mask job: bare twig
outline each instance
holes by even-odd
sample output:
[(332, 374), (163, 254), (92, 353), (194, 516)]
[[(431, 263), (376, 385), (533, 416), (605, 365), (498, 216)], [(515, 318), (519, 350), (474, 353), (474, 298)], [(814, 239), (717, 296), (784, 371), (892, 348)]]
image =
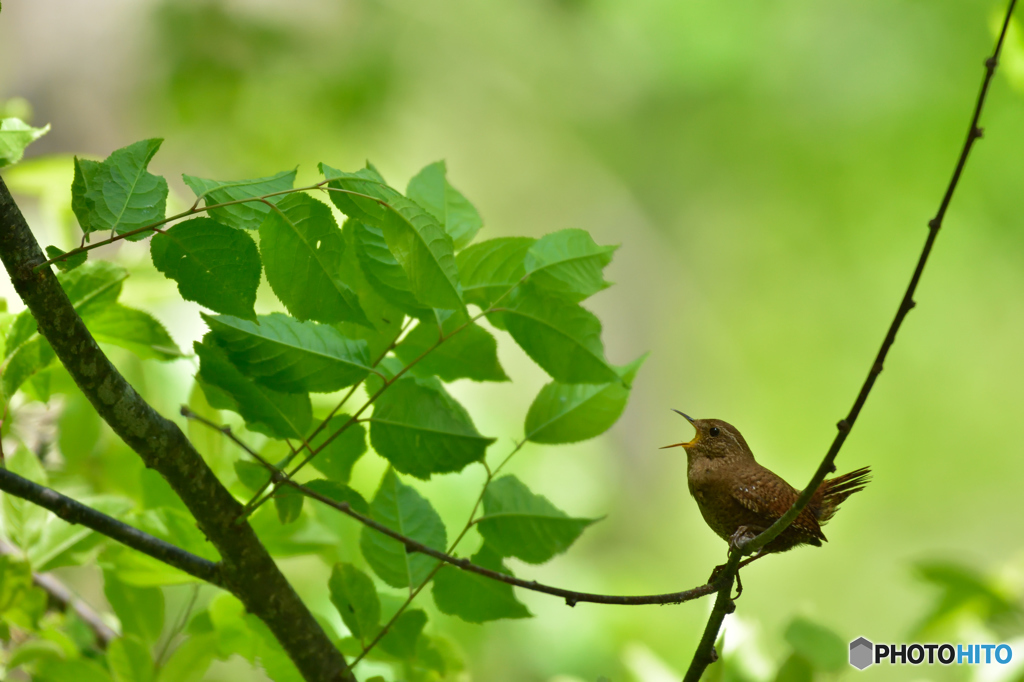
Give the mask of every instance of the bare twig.
[[(997, 66), (999, 57), (1013, 12), (1017, 0), (1010, 0), (992, 56), (984, 61), (985, 72), (968, 131), (954, 170), (935, 216), (928, 223), (929, 232), (909, 283), (876, 357), (848, 415), (837, 423), (838, 433), (811, 480), (790, 509), (766, 530), (751, 540), (739, 543), (738, 551), (732, 552), (725, 571), (725, 582), (730, 582), (738, 570), (738, 562), (733, 555), (749, 554), (763, 548), (787, 528), (807, 505), (827, 475), (835, 471), (834, 461), (857, 419), (866, 400), (884, 366), (885, 359), (906, 316), (915, 307), (914, 294), (970, 152), (975, 142), (983, 136), (979, 121), (989, 87)], [(712, 660), (711, 651), (725, 612), (719, 613), (717, 602), (704, 635), (695, 653), (685, 680), (698, 680), (707, 666)]]

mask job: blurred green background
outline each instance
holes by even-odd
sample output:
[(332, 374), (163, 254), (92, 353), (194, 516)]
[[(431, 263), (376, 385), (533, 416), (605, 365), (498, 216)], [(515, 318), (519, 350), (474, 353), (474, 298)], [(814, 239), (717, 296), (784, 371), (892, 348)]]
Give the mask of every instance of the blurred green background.
[[(623, 364), (650, 349), (625, 415), (604, 438), (566, 448), (527, 447), (511, 470), (574, 516), (606, 516), (567, 554), (542, 567), (516, 566), (517, 574), (573, 589), (609, 593), (660, 593), (693, 587), (725, 558), (725, 546), (704, 524), (686, 489), (683, 451), (656, 449), (693, 433), (669, 408), (736, 423), (761, 461), (798, 487), (810, 477), (862, 382), (900, 297), (963, 140), (1002, 4), (984, 0), (784, 2), (673, 0), (373, 1), (369, 0), (221, 1), (34, 0), (7, 3), (0, 21), (0, 99), (25, 98), (35, 125), (52, 124), (52, 132), (30, 147), (24, 164), (6, 174), (42, 242), (70, 247), (77, 229), (55, 177), (70, 184), (70, 154), (100, 156), (145, 136), (168, 138), (150, 169), (167, 177), (182, 204), (188, 200), (181, 172), (217, 178), (257, 177), (299, 165), (299, 183), (315, 178), (317, 161), (352, 170), (370, 159), (399, 188), (424, 164), (446, 158), (451, 179), (485, 216), (484, 238), (584, 227), (601, 243), (622, 244), (607, 274), (617, 285), (587, 303), (603, 319), (609, 360)], [(783, 634), (796, 616), (822, 624), (842, 637), (901, 642), (909, 639), (943, 593), (914, 570), (919, 562), (952, 561), (983, 576), (997, 593), (1018, 604), (1024, 583), (1024, 34), (1015, 24), (983, 121), (986, 133), (971, 158), (910, 315), (878, 384), (838, 461), (839, 472), (870, 464), (876, 480), (825, 528), (831, 542), (767, 559), (744, 571), (745, 592), (725, 630), (735, 675), (769, 680), (790, 650)], [(520, 594), (537, 618), (478, 627), (436, 614), (431, 623), (454, 636), (468, 657), (473, 680), (673, 680), (685, 669), (711, 606), (708, 600), (671, 607), (567, 606), (543, 595)], [(505, 337), (499, 354), (517, 383), (487, 387), (459, 381), (453, 388), (484, 432), (508, 447), (545, 376)], [(99, 252), (134, 269), (123, 299), (157, 314), (184, 349), (203, 332), (198, 314), (152, 266), (144, 243)], [(1015, 636), (1017, 659), (1024, 659), (1024, 630), (993, 631), (984, 600), (971, 602), (935, 626), (924, 641), (996, 641)], [(169, 368), (143, 363), (134, 369), (143, 389), (167, 415), (188, 398), (194, 365), (183, 360)], [(476, 472), (423, 484), (447, 521), (461, 524), (480, 485)], [(879, 679), (978, 679), (978, 670), (873, 668), (861, 674)], [(288, 567), (311, 599), (323, 598), (322, 575), (298, 562)], [(368, 457), (357, 466), (354, 483), (370, 493), (382, 467)], [(1013, 679), (1020, 666), (1008, 666), (985, 680)], [(21, 306), (5, 278), (0, 287), (15, 311)]]

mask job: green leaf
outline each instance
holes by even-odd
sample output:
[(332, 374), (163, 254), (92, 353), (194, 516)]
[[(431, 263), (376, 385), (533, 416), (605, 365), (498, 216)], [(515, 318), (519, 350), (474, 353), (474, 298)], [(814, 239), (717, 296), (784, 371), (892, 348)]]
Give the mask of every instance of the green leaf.
[[(72, 186), (72, 207), (85, 234), (101, 230), (108, 230), (121, 234), (164, 219), (168, 188), (165, 178), (148, 173), (146, 168), (162, 143), (161, 138), (141, 141), (115, 151), (104, 161), (100, 163), (75, 158), (75, 177)], [(149, 236), (147, 232), (134, 235), (130, 239), (137, 240)]]
[(483, 500), (484, 514), (478, 522), (479, 531), (489, 545), (502, 556), (512, 556), (533, 564), (544, 563), (573, 544), (585, 528), (597, 519), (571, 518), (553, 505), (543, 496), (534, 494), (514, 476), (508, 475), (491, 482), (486, 489)]
[(485, 310), (496, 300), (518, 284), (526, 275), (525, 264), (526, 254), (537, 240), (527, 237), (508, 237), (488, 240), (468, 247), (459, 253), (456, 258), (465, 300), (476, 305)]
[(125, 636), (111, 642), (107, 651), (107, 660), (114, 678), (115, 682), (151, 682), (155, 676), (154, 663), (147, 646), (137, 638)]
[[(293, 188), (296, 172), (292, 170), (261, 178), (232, 181), (217, 181), (182, 174), (183, 180), (193, 191), (198, 199), (202, 198), (205, 206), (209, 206), (261, 196)], [(248, 202), (210, 209), (208, 214), (221, 223), (235, 229), (255, 230), (271, 209), (264, 201), (248, 201)], [(272, 204), (277, 204), (286, 194), (265, 199)]]
[(619, 369), (621, 380), (600, 384), (566, 384), (552, 382), (544, 386), (531, 405), (527, 414), (524, 427), (527, 439), (538, 443), (555, 444), (579, 442), (601, 435), (616, 422), (624, 410), (630, 394), (629, 386), (648, 355), (644, 354), (634, 362)]
[(380, 602), (372, 580), (369, 576), (350, 563), (336, 563), (328, 583), (331, 600), (339, 612), (344, 623), (354, 637), (362, 639), (374, 637), (379, 628), (381, 612)]
[(113, 682), (110, 674), (101, 666), (95, 662), (87, 659), (66, 660), (47, 659), (40, 662), (32, 679), (36, 682), (66, 682), (70, 680), (77, 682)]
[(33, 582), (31, 569), (28, 562), (10, 555), (2, 555), (0, 559), (0, 616), (5, 616), (23, 600), (32, 588)]
[(556, 293), (576, 302), (580, 301), (610, 286), (603, 278), (603, 268), (610, 263), (617, 246), (598, 246), (587, 231), (580, 229), (566, 229), (548, 235), (538, 240), (530, 247), (523, 264), (531, 282), (539, 288)]
[(184, 355), (172, 339), (164, 326), (150, 314), (117, 304), (112, 304), (97, 310), (89, 312), (82, 317), (88, 328), (98, 342), (112, 344), (131, 351), (141, 358), (168, 361), (180, 358)]
[[(72, 270), (87, 262), (88, 252), (84, 251), (72, 256), (58, 261), (54, 263), (60, 272), (64, 272)], [(55, 246), (51, 245), (45, 248), (48, 259), (52, 260), (60, 257), (66, 255), (66, 252)]]
[(209, 218), (197, 218), (177, 224), (153, 237), (151, 244), (151, 256), (154, 266), (167, 277), (176, 281), (181, 297), (217, 312), (255, 321), (254, 306), (262, 268), (259, 253), (253, 240), (237, 230)]
[(20, 666), (44, 659), (59, 660), (65, 658), (66, 654), (63, 648), (56, 642), (44, 639), (36, 639), (22, 642), (13, 649), (5, 662), (5, 668), (10, 671)]
[(50, 130), (49, 124), (41, 128), (33, 128), (18, 118), (2, 118), (0, 122), (0, 168), (14, 164), (21, 160), (27, 146)]
[(253, 491), (262, 490), (265, 485), (269, 482), (271, 475), (269, 471), (260, 463), (242, 460), (238, 460), (234, 462), (234, 470), (239, 480), (244, 486)]
[(352, 510), (364, 515), (369, 514), (369, 506), (363, 497), (355, 490), (343, 483), (321, 479), (317, 479), (307, 482), (305, 487), (336, 502), (348, 503)]
[[(58, 280), (76, 311), (81, 315), (98, 310), (115, 302), (121, 293), (122, 285), (128, 274), (125, 269), (107, 261), (93, 261), (73, 271), (57, 275)], [(37, 333), (36, 321), (29, 311), (25, 310), (16, 317), (7, 336), (5, 351), (6, 356), (12, 355), (17, 348), (32, 339)]]
[(279, 486), (275, 491), (273, 497), (279, 520), (283, 524), (289, 524), (298, 520), (301, 514), (304, 501), (304, 497), (301, 492), (290, 486)]
[(215, 408), (232, 410), (241, 415), (246, 422), (247, 428), (275, 438), (302, 438), (308, 429), (312, 418), (311, 404), (308, 394), (289, 394), (278, 392), (260, 385), (243, 375), (230, 361), (227, 356), (214, 341), (204, 338), (203, 342), (195, 342), (194, 349), (200, 360), (200, 371), (197, 378), (210, 405)]
[(424, 611), (417, 609), (411, 609), (403, 612), (392, 625), (388, 632), (381, 640), (379, 644), (384, 651), (400, 659), (407, 660), (414, 658), (416, 654), (416, 646), (428, 618)]
[[(55, 359), (55, 354), (47, 341), (39, 335), (35, 318), (26, 309), (15, 318), (7, 335), (4, 351), (8, 359), (2, 375), (2, 387), (5, 395), (10, 396), (25, 382), (47, 369)], [(83, 317), (97, 314), (115, 302), (120, 294), (123, 281), (127, 276), (127, 270), (106, 261), (94, 261), (69, 272), (58, 274), (58, 280), (76, 311)]]
[(507, 305), (503, 305), (500, 317), (513, 338), (528, 355), (555, 380), (564, 383), (603, 383), (620, 380), (618, 374), (605, 358), (601, 334), (601, 323), (595, 315), (578, 305), (556, 296), (544, 294), (532, 287), (519, 287)]
[[(26, 500), (4, 493), (2, 506), (5, 536), (18, 548), (26, 553), (40, 541), (50, 512)], [(37, 456), (24, 445), (19, 444), (12, 453), (7, 454), (5, 464), (10, 471), (39, 485), (47, 485), (47, 476)]]
[(188, 680), (200, 680), (215, 658), (217, 651), (217, 639), (215, 635), (209, 634), (191, 635), (177, 647), (158, 671), (158, 679), (164, 682), (176, 682)]
[(157, 641), (163, 629), (164, 621), (164, 596), (161, 588), (151, 587), (137, 587), (123, 582), (114, 571), (108, 570), (104, 572), (104, 593), (115, 614), (121, 622), (121, 633), (127, 635), (134, 635), (151, 644)]
[(304, 194), (292, 194), (282, 199), (275, 210), (270, 212), (260, 227), (260, 249), (267, 279), (276, 295), (293, 315), (301, 320), (314, 320), (327, 323), (343, 321), (369, 324), (354, 292), (339, 278), (338, 273), (344, 245), (341, 235), (328, 206)]
[(309, 322), (302, 322), (281, 313), (258, 316), (256, 323), (230, 316), (203, 315), (215, 342), (224, 350), (234, 365), (247, 376), (272, 389), (288, 393), (333, 392), (362, 380), (370, 370), (369, 350), (365, 341), (346, 339), (335, 327)]
[(796, 617), (787, 627), (783, 637), (794, 648), (795, 652), (812, 664), (817, 669), (829, 672), (839, 672), (847, 667), (848, 643), (837, 634), (831, 630), (801, 617)]
[(496, 439), (480, 436), (466, 410), (449, 395), (442, 385), (434, 378), (404, 377), (393, 384), (375, 401), (370, 431), (371, 443), (376, 451), (391, 462), (397, 470), (424, 479), (429, 479), (431, 474), (460, 471), (468, 464), (482, 459), (488, 446)]
[[(102, 536), (97, 536), (91, 529), (75, 524), (68, 523), (52, 515), (47, 515), (43, 523), (40, 536), (26, 551), (27, 557), (36, 571), (43, 572), (67, 565), (80, 565), (84, 560), (81, 554), (102, 541)], [(135, 506), (133, 502), (124, 498), (111, 496), (79, 497), (81, 502), (96, 510), (116, 518), (121, 518)]]
[[(457, 616), (468, 622), (479, 623), (506, 618), (526, 618), (532, 615), (526, 607), (515, 598), (512, 586), (483, 576), (446, 565), (441, 568), (434, 579), (432, 591), (435, 602), (439, 610), (447, 614)], [(473, 564), (508, 575), (513, 575), (504, 565), (500, 556), (486, 544), (470, 559)]]
[[(441, 551), (446, 549), (446, 531), (440, 517), (427, 500), (411, 487), (403, 484), (393, 470), (389, 468), (385, 473), (378, 491), (370, 505), (370, 517), (404, 536)], [(360, 547), (370, 567), (387, 584), (397, 588), (419, 585), (437, 564), (437, 560), (418, 553), (407, 553), (404, 544), (364, 525), (361, 534)]]
[(372, 327), (342, 322), (335, 325), (346, 337), (366, 340), (369, 346), (371, 357), (377, 359), (381, 357), (401, 332), (405, 316), (404, 312), (381, 296), (374, 286), (367, 280), (359, 261), (354, 235), (356, 224), (353, 220), (347, 220), (342, 228), (342, 232), (345, 248), (339, 270), (342, 280), (348, 283), (358, 296), (360, 304), (370, 320)]
[[(344, 483), (349, 481), (352, 468), (367, 450), (365, 430), (362, 424), (353, 423), (318, 453), (311, 461), (312, 466), (326, 476), (329, 480)], [(332, 435), (344, 426), (350, 419), (349, 415), (340, 414), (332, 418), (325, 427), (310, 441), (310, 445), (314, 450), (322, 445)]]
[(385, 184), (375, 173), (364, 171), (355, 174), (343, 173), (320, 163), (321, 171), (327, 179), (334, 180), (328, 187), (353, 191), (381, 199), (384, 203), (356, 197), (340, 192), (331, 192), (332, 201), (344, 213), (381, 230), (391, 253), (404, 270), (408, 278), (412, 292), (426, 306), (445, 309), (462, 309), (463, 305), (452, 240), (432, 215)]
[(470, 243), (483, 224), (481, 217), (473, 205), (456, 189), (447, 181), (445, 161), (438, 161), (425, 167), (409, 181), (406, 194), (435, 217), (452, 239), (456, 250), (461, 249)]
[(430, 309), (421, 303), (412, 292), (410, 283), (405, 271), (390, 251), (381, 229), (368, 224), (350, 219), (346, 223), (346, 230), (351, 229), (353, 242), (360, 267), (367, 281), (381, 297), (399, 309), (411, 315), (420, 316), (428, 314)]
[(991, 580), (973, 568), (959, 563), (940, 561), (927, 561), (917, 563), (914, 568), (917, 577), (941, 589), (940, 597), (915, 629), (914, 639), (919, 639), (937, 627), (941, 628), (945, 621), (968, 609), (974, 614), (979, 614), (990, 627), (999, 633), (1007, 624), (1021, 622), (1022, 608)]
[(793, 653), (786, 660), (778, 670), (773, 682), (813, 682), (814, 678), (814, 669), (808, 661), (797, 653)]
[[(467, 378), (477, 381), (509, 381), (500, 364), (497, 355), (497, 342), (491, 334), (475, 323), (471, 323), (432, 350), (415, 365), (412, 372), (422, 375), (437, 375), (442, 381), (449, 382), (461, 378)], [(425, 353), (435, 345), (440, 337), (438, 324), (423, 319), (402, 341), (395, 349), (397, 356), (408, 364)], [(452, 334), (468, 319), (463, 315), (456, 314), (448, 317), (441, 326), (446, 336)]]
[(50, 345), (44, 338), (38, 336), (17, 348), (7, 361), (1, 376), (3, 395), (12, 397), (19, 387), (26, 381), (49, 367), (57, 357)]

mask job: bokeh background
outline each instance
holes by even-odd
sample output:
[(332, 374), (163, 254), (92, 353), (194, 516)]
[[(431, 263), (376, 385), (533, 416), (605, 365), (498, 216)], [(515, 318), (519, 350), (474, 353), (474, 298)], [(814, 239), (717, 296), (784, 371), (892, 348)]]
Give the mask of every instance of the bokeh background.
[[(601, 439), (569, 447), (526, 447), (510, 469), (573, 515), (605, 516), (569, 553), (542, 567), (517, 566), (516, 573), (576, 590), (657, 594), (698, 585), (725, 556), (725, 545), (705, 527), (687, 490), (683, 452), (657, 449), (693, 433), (669, 408), (736, 423), (762, 462), (799, 487), (809, 478), (856, 394), (897, 305), (963, 140), (1002, 5), (988, 0), (784, 2), (679, 0), (418, 0), (247, 0), (8, 0), (0, 17), (0, 99), (53, 130), (29, 148), (24, 165), (5, 173), (44, 243), (72, 246), (77, 228), (67, 208), (71, 154), (100, 156), (146, 136), (167, 138), (150, 170), (167, 176), (182, 205), (188, 200), (181, 173), (223, 178), (264, 176), (299, 165), (299, 182), (314, 179), (318, 161), (351, 171), (370, 159), (397, 188), (426, 163), (446, 158), (451, 179), (485, 216), (484, 238), (584, 227), (601, 243), (622, 244), (607, 274), (617, 285), (587, 302), (603, 320), (609, 359), (622, 364), (650, 350), (622, 420)], [(795, 617), (810, 619), (849, 639), (908, 642), (945, 596), (956, 602), (923, 641), (1016, 641), (1016, 661), (1024, 658), (1024, 631), (992, 629), (989, 603), (922, 575), (921, 562), (949, 562), (1014, 604), (1024, 590), (1024, 36), (1017, 23), (989, 97), (982, 139), (970, 160), (907, 323), (838, 463), (840, 472), (870, 464), (876, 480), (828, 525), (829, 544), (763, 560), (744, 572), (745, 592), (725, 632), (732, 676), (770, 680), (789, 650), (784, 634)], [(687, 665), (710, 608), (709, 600), (672, 607), (567, 606), (543, 595), (521, 594), (537, 618), (477, 627), (434, 614), (431, 626), (452, 636), (466, 654), (472, 679), (494, 681), (673, 680)], [(484, 432), (509, 448), (544, 377), (505, 336), (499, 354), (517, 383), (495, 387), (458, 382), (454, 389)], [(153, 268), (144, 243), (99, 252), (133, 268), (124, 299), (161, 317), (183, 349), (203, 332), (198, 315)], [(130, 370), (167, 415), (187, 399), (195, 366), (187, 359), (169, 367), (138, 363)], [(469, 473), (423, 484), (448, 522), (462, 524), (480, 479)], [(961, 669), (869, 669), (876, 679), (1015, 679), (1022, 669), (1013, 665), (985, 673)], [(286, 565), (310, 599), (323, 599), (321, 570), (291, 559)], [(369, 456), (356, 467), (355, 486), (372, 493), (382, 465)], [(130, 491), (132, 474), (98, 469), (97, 479)], [(21, 308), (5, 277), (0, 286), (14, 311)]]

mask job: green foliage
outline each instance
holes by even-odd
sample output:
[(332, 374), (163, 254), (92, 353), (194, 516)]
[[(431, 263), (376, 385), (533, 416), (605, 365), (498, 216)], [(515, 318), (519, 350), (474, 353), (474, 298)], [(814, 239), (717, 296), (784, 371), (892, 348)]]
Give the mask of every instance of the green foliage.
[(432, 214), (452, 239), (456, 250), (463, 248), (471, 242), (484, 223), (473, 205), (456, 189), (447, 181), (447, 169), (444, 161), (439, 161), (425, 167), (409, 181), (407, 188), (407, 196)]
[[(413, 488), (402, 483), (393, 470), (387, 469), (376, 495), (370, 503), (370, 516), (376, 521), (405, 536), (442, 552), (446, 549), (446, 529), (440, 517), (428, 501)], [(361, 532), (360, 546), (363, 554), (373, 571), (387, 584), (398, 588), (417, 585), (424, 580), (437, 564), (437, 560), (418, 553), (408, 553), (402, 543), (368, 527), (364, 527)]]
[(582, 300), (610, 286), (603, 278), (603, 270), (611, 261), (615, 246), (599, 247), (586, 231), (578, 229), (566, 229), (545, 236), (531, 245), (524, 260), (524, 270), (534, 284), (549, 291), (559, 293), (572, 300)]
[(0, 119), (0, 168), (14, 164), (22, 159), (25, 148), (34, 141), (49, 131), (50, 125), (39, 128), (34, 128), (17, 118), (9, 117)]
[(220, 409), (228, 409), (239, 413), (246, 421), (250, 429), (277, 438), (301, 438), (312, 420), (311, 404), (308, 395), (286, 394), (264, 387), (246, 376), (232, 364), (227, 355), (213, 340), (206, 337), (203, 342), (195, 342), (194, 348), (200, 360), (200, 371), (197, 378), (211, 406)]
[[(163, 228), (166, 183), (146, 170), (161, 141), (150, 139), (117, 151), (103, 162), (76, 159), (71, 204), (86, 234), (99, 230), (151, 234), (152, 265), (176, 284), (181, 298), (202, 305), (208, 333), (193, 345), (198, 368), (189, 408), (206, 420), (225, 422), (273, 465), (285, 470), (306, 459), (323, 479), (299, 475), (305, 490), (275, 484), (266, 466), (232, 449), (222, 433), (190, 421), (188, 435), (234, 494), (251, 503), (250, 523), (274, 558), (317, 555), (334, 567), (326, 588), (351, 637), (341, 640), (342, 651), (395, 665), (408, 680), (444, 680), (464, 667), (452, 645), (432, 631), (426, 613), (378, 586), (418, 591), (429, 583), (438, 610), (473, 623), (531, 617), (511, 586), (441, 563), (365, 525), (355, 545), (340, 525), (352, 523), (320, 502), (306, 503), (304, 492), (333, 502), (436, 550), (448, 552), (448, 531), (429, 498), (401, 478), (454, 474), (485, 460), (496, 438), (483, 435), (448, 385), (458, 381), (510, 382), (498, 356), (503, 331), (556, 380), (543, 387), (526, 417), (524, 438), (539, 443), (571, 443), (604, 433), (620, 417), (643, 357), (621, 368), (605, 359), (599, 320), (578, 303), (608, 286), (602, 274), (616, 247), (599, 246), (582, 230), (562, 230), (541, 238), (505, 237), (472, 244), (483, 223), (476, 208), (449, 182), (444, 162), (431, 163), (410, 180), (406, 196), (389, 186), (371, 165), (349, 174), (321, 164), (328, 197), (347, 218), (340, 229), (330, 207), (294, 186), (295, 170), (252, 180), (222, 182), (184, 175), (197, 204)], [(23, 649), (19, 660), (43, 679), (68, 674), (114, 680), (184, 679), (201, 675), (213, 661), (239, 655), (277, 680), (298, 679), (296, 669), (262, 623), (246, 615), (239, 601), (222, 593), (197, 607), (183, 642), (170, 648), (164, 609), (172, 587), (193, 581), (179, 571), (58, 520), (27, 503), (4, 496), (4, 533), (30, 559), (9, 582), (11, 622), (33, 629), (46, 603), (25, 579), (28, 569), (79, 565), (101, 557), (107, 600), (121, 624), (121, 635), (102, 656), (105, 668), (77, 667), (48, 644)], [(571, 518), (513, 476), (497, 477), (490, 467), (478, 517), (467, 519), (456, 544), (475, 523), (486, 542), (470, 558), (477, 565), (511, 576), (504, 556), (539, 564), (568, 549), (593, 519)], [(70, 472), (84, 473), (106, 438), (92, 407), (53, 371), (53, 353), (29, 313), (0, 316), (5, 396), (23, 388), (29, 399), (67, 392), (58, 441)], [(107, 262), (70, 257), (54, 247), (61, 285), (98, 341), (128, 349), (140, 358), (167, 361), (183, 357), (165, 328), (148, 314), (117, 302), (128, 272)], [(166, 483), (141, 469), (124, 487), (126, 496), (85, 497), (90, 504), (198, 555), (218, 558)], [(370, 450), (390, 464), (371, 500), (351, 485), (353, 468)], [(47, 468), (23, 446), (8, 456), (8, 467), (32, 480), (47, 482)], [(256, 300), (262, 272), (281, 306)], [(364, 572), (351, 557), (358, 553), (369, 569)], [(378, 645), (362, 651), (386, 627)]]
[(369, 436), (374, 449), (399, 471), (428, 480), (432, 474), (461, 471), (466, 465), (482, 459), (488, 446), (496, 439), (480, 436), (466, 410), (450, 396), (437, 378), (400, 378), (377, 400)]
[(798, 617), (791, 622), (784, 632), (784, 638), (793, 648), (797, 655), (808, 662), (816, 669), (834, 673), (844, 669), (848, 664), (848, 643), (832, 630), (803, 618)]
[[(122, 268), (104, 261), (97, 261), (58, 275), (58, 279), (75, 309), (98, 341), (123, 347), (144, 358), (169, 360), (180, 357), (181, 353), (162, 324), (148, 313), (128, 308), (117, 303), (127, 272)], [(27, 310), (15, 318), (8, 332), (4, 349), (6, 365), (2, 380), (4, 395), (11, 396), (26, 381), (47, 369), (56, 358), (49, 344), (38, 332), (35, 320)]]
[(555, 380), (571, 384), (588, 383), (593, 384), (619, 380), (618, 374), (605, 358), (601, 335), (601, 324), (593, 313), (568, 300), (544, 291), (532, 285), (522, 285), (500, 310), (501, 323), (523, 350)]
[[(512, 586), (474, 573), (462, 571), (450, 566), (443, 566), (433, 582), (433, 596), (438, 609), (447, 614), (457, 616), (468, 622), (478, 623), (507, 618), (526, 618), (532, 616), (527, 608), (515, 598)], [(486, 544), (470, 559), (473, 564), (492, 570), (511, 575), (501, 560), (501, 556)]]
[(339, 563), (334, 566), (328, 585), (332, 601), (352, 635), (360, 640), (374, 636), (378, 630), (381, 614), (380, 602), (372, 580), (369, 576), (351, 564)]
[(229, 316), (202, 316), (211, 330), (210, 338), (220, 346), (238, 369), (264, 386), (287, 393), (333, 392), (361, 381), (370, 371), (369, 351), (365, 341), (348, 339), (331, 326), (299, 321), (286, 315), (276, 314), (260, 316), (255, 323)]
[(479, 531), (493, 550), (501, 556), (512, 556), (527, 562), (537, 564), (546, 562), (556, 555), (565, 551), (595, 519), (572, 518), (554, 506), (543, 496), (534, 494), (514, 476), (508, 475), (491, 482), (488, 486), (483, 497), (484, 513), (478, 523)]
[(300, 320), (314, 320), (328, 323), (342, 321), (368, 323), (355, 295), (348, 286), (339, 280), (338, 271), (343, 245), (340, 230), (326, 205), (304, 194), (294, 194), (282, 200), (260, 225), (260, 248), (267, 279), (276, 294), (292, 314)]
[[(163, 219), (168, 191), (166, 180), (148, 172), (146, 168), (162, 144), (162, 139), (151, 139), (138, 142), (115, 151), (103, 163), (75, 158), (75, 175), (72, 187), (72, 207), (85, 235), (102, 230), (120, 234), (135, 230)], [(142, 239), (150, 234), (144, 231), (135, 234), (129, 239)]]
[[(283, 194), (268, 197), (260, 201), (246, 201), (244, 200), (288, 190), (293, 187), (296, 171), (292, 170), (279, 173), (268, 177), (234, 181), (216, 181), (183, 174), (183, 180), (196, 195), (197, 201), (201, 199), (214, 220), (236, 229), (245, 230), (254, 230), (271, 210), (270, 204), (275, 204), (283, 198)], [(223, 206), (219, 204), (232, 204)]]
[(590, 439), (603, 433), (617, 421), (625, 408), (629, 395), (629, 387), (647, 354), (630, 364), (619, 369), (620, 380), (602, 384), (567, 384), (552, 382), (544, 386), (531, 405), (526, 417), (524, 429), (528, 440), (547, 444), (570, 443)]
[(255, 243), (245, 235), (211, 218), (196, 218), (175, 225), (154, 236), (151, 245), (151, 256), (155, 267), (178, 284), (178, 290), (183, 299), (195, 302), (214, 311), (251, 320), (255, 319), (254, 305), (262, 267)]
[[(328, 421), (325, 428), (309, 442), (314, 449), (322, 448), (312, 462), (313, 466), (332, 481), (344, 483), (348, 483), (353, 465), (367, 452), (365, 429), (361, 424), (353, 424), (343, 429), (351, 418), (347, 415), (338, 415)], [(340, 432), (339, 436), (328, 442), (328, 438)]]

